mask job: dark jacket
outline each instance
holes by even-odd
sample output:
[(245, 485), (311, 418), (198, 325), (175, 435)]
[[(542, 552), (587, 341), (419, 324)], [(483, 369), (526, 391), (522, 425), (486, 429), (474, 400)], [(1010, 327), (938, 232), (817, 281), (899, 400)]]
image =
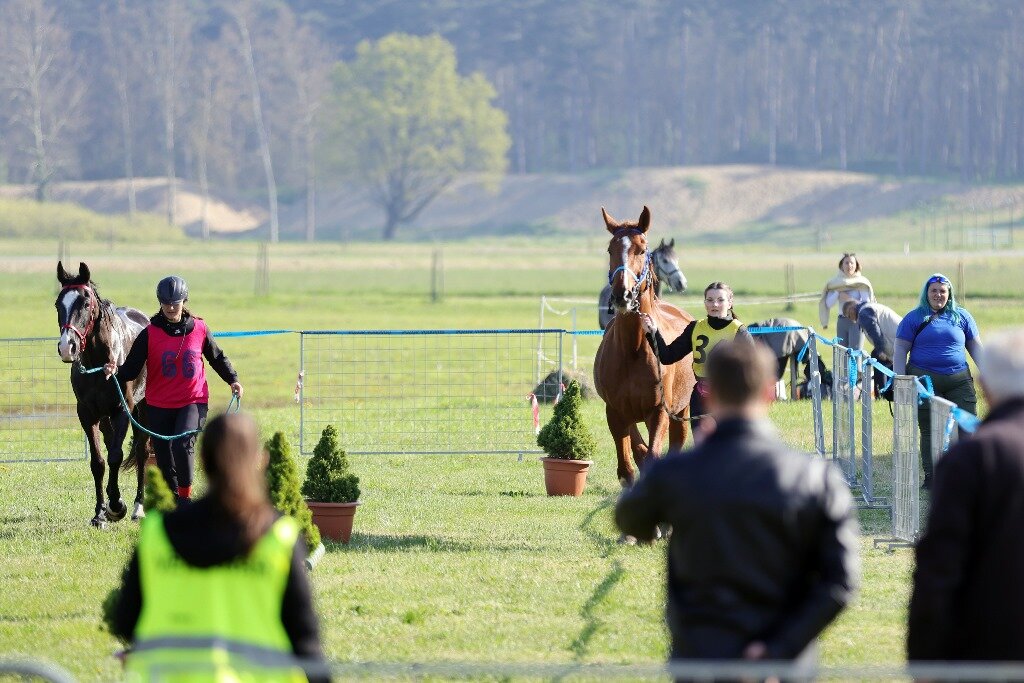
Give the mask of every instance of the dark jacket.
[[(118, 376), (125, 381), (130, 381), (136, 378), (146, 366), (148, 355), (148, 327), (143, 329), (135, 339), (125, 360), (118, 370)], [(230, 361), (215, 341), (208, 326), (202, 349), (203, 355), (212, 368), (224, 382), (230, 385), (238, 380), (237, 374)], [(150, 323), (160, 328), (170, 336), (179, 336), (188, 334), (194, 329), (195, 323), (194, 317), (185, 312), (178, 323), (171, 323), (159, 311), (150, 319)]]
[[(170, 542), (180, 557), (193, 567), (209, 567), (225, 563), (240, 557), (244, 554), (239, 528), (224, 517), (208, 499), (203, 498), (192, 504), (183, 506), (164, 516), (165, 529)], [(306, 557), (304, 538), (300, 535), (293, 552), (290, 571), (283, 598), (281, 618), (283, 626), (291, 642), (294, 654), (305, 659), (322, 659), (318, 621), (313, 607), (312, 594), (304, 562)], [(115, 635), (129, 641), (134, 640), (134, 634), (142, 609), (142, 595), (137, 551), (132, 557), (124, 573), (119, 599), (116, 604), (112, 629)]]
[(669, 455), (653, 463), (616, 504), (615, 519), (622, 532), (649, 541), (658, 522), (673, 525), (668, 551), (667, 621), (672, 637), (672, 658), (740, 658), (746, 645), (756, 640), (766, 643), (769, 659), (792, 659), (801, 653), (850, 600), (859, 577), (858, 530), (852, 496), (840, 473), (830, 464), (796, 452), (784, 445), (768, 422), (736, 419), (722, 421), (704, 443), (692, 450)]
[(972, 437), (953, 446), (936, 465), (927, 528), (916, 548), (916, 565), (909, 611), (907, 651), (910, 660), (1024, 660), (1024, 493), (1024, 399), (1012, 399), (993, 409)]

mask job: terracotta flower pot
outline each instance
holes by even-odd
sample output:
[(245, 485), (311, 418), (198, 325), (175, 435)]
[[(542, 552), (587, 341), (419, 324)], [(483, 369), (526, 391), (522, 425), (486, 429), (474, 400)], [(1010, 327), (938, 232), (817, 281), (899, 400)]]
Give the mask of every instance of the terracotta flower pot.
[(544, 468), (546, 492), (550, 496), (572, 496), (577, 497), (582, 495), (586, 482), (587, 472), (594, 461), (586, 460), (571, 460), (545, 457), (541, 457)]
[(354, 515), (359, 502), (347, 503), (329, 503), (313, 501), (306, 501), (312, 513), (313, 521), (323, 537), (344, 543), (348, 543), (351, 536)]

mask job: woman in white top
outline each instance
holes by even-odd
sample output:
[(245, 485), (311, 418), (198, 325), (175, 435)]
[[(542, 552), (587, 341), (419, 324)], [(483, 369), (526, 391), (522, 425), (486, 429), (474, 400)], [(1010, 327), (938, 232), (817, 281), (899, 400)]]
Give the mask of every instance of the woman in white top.
[(859, 349), (863, 346), (859, 327), (842, 314), (843, 305), (847, 302), (865, 303), (876, 301), (871, 283), (861, 273), (861, 265), (855, 253), (844, 253), (838, 264), (838, 273), (826, 283), (819, 304), (819, 317), (824, 329), (828, 328), (830, 309), (838, 304), (839, 314), (836, 329), (841, 344), (850, 348)]

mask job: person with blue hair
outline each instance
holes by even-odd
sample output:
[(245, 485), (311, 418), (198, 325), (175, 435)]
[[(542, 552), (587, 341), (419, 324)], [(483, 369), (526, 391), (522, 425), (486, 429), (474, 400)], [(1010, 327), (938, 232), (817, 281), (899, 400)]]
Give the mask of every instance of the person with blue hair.
[[(977, 362), (981, 347), (980, 333), (975, 321), (969, 312), (957, 304), (953, 285), (947, 277), (939, 272), (929, 277), (922, 289), (918, 306), (903, 317), (897, 329), (892, 366), (895, 373), (930, 377), (935, 395), (948, 400), (972, 414), (977, 413), (977, 397), (973, 379), (967, 361), (967, 352)], [(923, 489), (930, 488), (933, 471), (930, 408), (927, 402), (923, 402), (918, 409), (921, 456), (924, 473)]]

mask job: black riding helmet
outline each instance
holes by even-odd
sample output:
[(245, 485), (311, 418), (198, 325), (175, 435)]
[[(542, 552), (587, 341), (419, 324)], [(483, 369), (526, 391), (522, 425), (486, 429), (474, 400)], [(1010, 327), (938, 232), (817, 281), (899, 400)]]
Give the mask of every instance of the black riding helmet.
[(158, 300), (161, 304), (172, 304), (188, 300), (188, 286), (184, 279), (178, 276), (172, 275), (164, 278), (159, 282), (156, 289), (156, 293)]

